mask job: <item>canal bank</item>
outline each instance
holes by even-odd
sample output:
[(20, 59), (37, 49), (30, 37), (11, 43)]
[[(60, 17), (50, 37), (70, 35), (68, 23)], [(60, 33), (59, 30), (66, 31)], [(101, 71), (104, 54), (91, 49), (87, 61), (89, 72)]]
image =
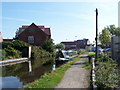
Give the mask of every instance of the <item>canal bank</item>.
[(68, 70), (75, 62), (80, 60), (80, 57), (77, 57), (67, 63), (57, 68), (56, 69), (56, 70), (51, 73), (48, 73), (44, 75), (39, 79), (34, 82), (29, 84), (24, 87), (29, 88), (55, 88), (58, 83), (60, 83), (60, 82), (62, 79), (66, 70)]
[[(1, 73), (0, 78), (2, 81), (2, 85), (0, 87), (3, 88), (24, 88), (25, 85), (34, 81), (38, 79), (43, 75), (46, 73), (48, 73), (52, 71), (53, 69), (54, 64), (55, 66), (55, 59), (54, 57), (52, 58), (44, 58), (32, 59), (26, 60), (23, 62), (14, 64), (6, 65), (1, 66), (2, 70), (2, 75)], [(46, 63), (43, 62), (45, 61)]]
[(83, 58), (77, 57), (67, 63), (57, 68), (54, 72), (43, 75), (42, 78), (39, 79), (34, 82), (27, 85), (26, 84), (26, 88), (56, 88), (54, 89), (61, 88), (89, 88), (89, 70), (87, 70), (84, 68), (83, 67), (84, 62), (87, 62), (85, 61), (89, 59), (85, 58)]

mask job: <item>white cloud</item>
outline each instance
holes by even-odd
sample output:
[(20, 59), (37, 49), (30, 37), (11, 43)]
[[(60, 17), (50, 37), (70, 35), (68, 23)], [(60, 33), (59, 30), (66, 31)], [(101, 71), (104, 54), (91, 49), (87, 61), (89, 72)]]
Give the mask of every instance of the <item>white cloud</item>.
[(3, 20), (8, 20), (17, 21), (26, 22), (30, 22), (30, 20), (25, 19), (21, 19), (8, 17), (2, 17)]

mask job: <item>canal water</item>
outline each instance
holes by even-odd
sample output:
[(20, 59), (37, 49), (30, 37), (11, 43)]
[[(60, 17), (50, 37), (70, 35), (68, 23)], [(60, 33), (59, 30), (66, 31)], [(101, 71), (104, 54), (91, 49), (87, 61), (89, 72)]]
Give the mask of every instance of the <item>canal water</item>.
[[(54, 58), (39, 58), (41, 59), (31, 60), (30, 60), (26, 62), (16, 64), (7, 66), (2, 66), (2, 76), (0, 76), (0, 80), (2, 80), (2, 84), (1, 82), (0, 85), (3, 87), (0, 87), (1, 88), (24, 88), (24, 84), (25, 85), (34, 81), (39, 78), (46, 73), (49, 73), (53, 71), (53, 69), (54, 71), (56, 66), (55, 64), (55, 60)], [(46, 61), (48, 61), (50, 61), (45, 64), (41, 65), (41, 61), (45, 61), (47, 60), (45, 59), (50, 59)]]

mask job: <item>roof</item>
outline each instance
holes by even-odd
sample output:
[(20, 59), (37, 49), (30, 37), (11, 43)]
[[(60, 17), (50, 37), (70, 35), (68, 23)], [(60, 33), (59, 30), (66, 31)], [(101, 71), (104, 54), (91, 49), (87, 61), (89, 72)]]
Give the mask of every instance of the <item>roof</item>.
[(14, 40), (12, 39), (3, 39), (3, 42), (12, 42)]
[(44, 32), (48, 35), (51, 35), (50, 28), (44, 28)]
[(37, 26), (39, 27), (37, 28), (44, 29), (44, 26)]
[(69, 41), (65, 42), (62, 42), (60, 43), (72, 45), (76, 45), (77, 44), (73, 41)]
[[(34, 25), (41, 29), (45, 34), (50, 35), (51, 35), (50, 28), (46, 28), (43, 26), (38, 26), (33, 23), (30, 25), (30, 26)], [(19, 34), (25, 30), (22, 29), (25, 29), (29, 27), (29, 26), (23, 25), (23, 26), (19, 28), (18, 34)]]
[(28, 26), (22, 26), (22, 28), (28, 28)]

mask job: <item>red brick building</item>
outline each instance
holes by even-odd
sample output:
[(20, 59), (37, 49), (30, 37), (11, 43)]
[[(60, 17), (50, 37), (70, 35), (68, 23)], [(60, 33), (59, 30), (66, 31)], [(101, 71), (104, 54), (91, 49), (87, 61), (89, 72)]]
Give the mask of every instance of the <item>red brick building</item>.
[(0, 42), (3, 42), (2, 35), (1, 31), (0, 34)]
[(51, 38), (51, 33), (50, 28), (46, 28), (43, 26), (38, 26), (33, 23), (29, 26), (24, 26), (20, 27), (17, 33), (18, 37), (18, 40), (20, 40), (28, 43), (32, 45), (39, 46), (41, 46), (46, 40), (50, 40)]

